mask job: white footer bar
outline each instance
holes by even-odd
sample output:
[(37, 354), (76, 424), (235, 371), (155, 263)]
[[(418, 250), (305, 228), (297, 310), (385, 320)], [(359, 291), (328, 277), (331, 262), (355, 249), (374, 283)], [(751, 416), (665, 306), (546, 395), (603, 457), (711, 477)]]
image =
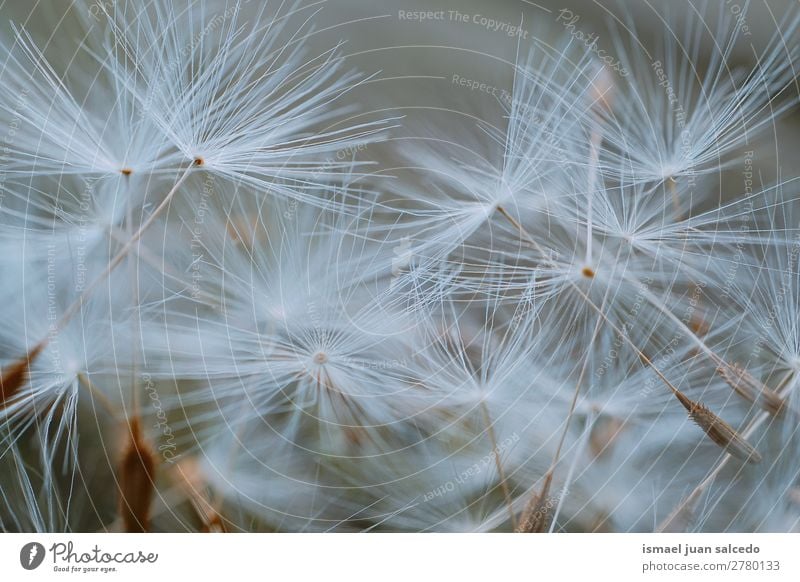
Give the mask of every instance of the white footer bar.
[(0, 570), (3, 580), (83, 579), (125, 581), (168, 580), (173, 576), (191, 580), (230, 582), (241, 579), (316, 580), (322, 582), (372, 580), (426, 581), (434, 579), (466, 581), (579, 579), (583, 575), (588, 580), (740, 580), (767, 581), (800, 580), (800, 534), (568, 534), (546, 535), (503, 534), (118, 534), (56, 534), (50, 535), (4, 534), (0, 536)]

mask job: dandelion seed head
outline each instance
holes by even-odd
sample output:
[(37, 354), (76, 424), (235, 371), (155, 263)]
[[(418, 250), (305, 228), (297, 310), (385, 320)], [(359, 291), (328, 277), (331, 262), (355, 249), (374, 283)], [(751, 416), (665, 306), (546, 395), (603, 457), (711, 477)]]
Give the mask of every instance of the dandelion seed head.
[[(479, 79), (477, 52), (469, 51), (470, 91), (453, 82), (446, 107), (402, 107), (394, 92), (372, 107), (369, 100), (396, 77), (356, 70), (354, 59), (390, 53), (323, 45), (330, 28), (317, 5), (155, 0), (146, 6), (122, 0), (61, 21), (65, 34), (42, 36), (33, 18), (0, 34), (0, 133), (5, 146), (0, 161), (0, 371), (8, 381), (0, 403), (0, 530), (57, 531), (173, 528), (238, 531), (654, 531), (789, 531), (800, 519), (796, 418), (800, 407), (800, 204), (781, 129), (767, 148), (755, 141), (796, 105), (797, 10), (790, 11), (750, 64), (735, 56), (750, 43), (732, 11), (703, 2), (679, 13), (668, 6), (652, 35), (640, 35), (629, 13), (620, 11), (594, 45), (582, 43), (580, 26), (531, 26), (508, 61), (489, 54), (492, 78)], [(130, 504), (118, 506), (104, 485), (116, 479)], [(408, 75), (402, 83), (441, 83), (442, 77)], [(110, 446), (106, 432), (122, 430), (124, 438)], [(80, 38), (74, 55), (59, 49)]]

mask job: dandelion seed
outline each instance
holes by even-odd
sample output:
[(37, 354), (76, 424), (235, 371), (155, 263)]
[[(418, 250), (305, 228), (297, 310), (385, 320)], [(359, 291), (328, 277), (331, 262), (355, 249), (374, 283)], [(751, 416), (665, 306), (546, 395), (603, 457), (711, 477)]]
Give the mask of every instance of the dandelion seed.
[(741, 366), (735, 363), (730, 365), (718, 367), (717, 371), (724, 380), (730, 386), (745, 399), (760, 406), (765, 410), (776, 416), (782, 413), (784, 409), (784, 401), (773, 391), (757, 382), (755, 378)]
[(530, 500), (520, 519), (519, 533), (544, 533), (549, 530), (552, 519), (553, 501), (549, 496), (550, 488), (550, 473), (545, 479), (545, 483), (540, 493), (533, 496)]
[[(750, 70), (733, 69), (730, 64), (732, 53), (743, 32), (728, 10), (720, 10), (716, 19), (706, 1), (685, 14), (669, 9), (665, 18), (668, 31), (662, 48), (652, 53), (636, 48), (637, 29), (629, 17), (626, 27), (630, 33), (632, 46), (628, 46), (621, 31), (614, 35), (615, 47), (626, 69), (633, 73), (616, 91), (612, 111), (606, 114), (603, 135), (607, 142), (600, 157), (604, 168), (634, 181), (675, 183), (718, 171), (735, 148), (769, 126), (797, 102), (789, 93), (794, 77), (791, 63), (797, 58), (796, 49), (788, 39), (797, 35), (800, 18), (795, 12), (786, 15), (767, 48), (758, 57), (757, 64)], [(711, 48), (704, 48), (704, 41), (711, 41)]]
[(710, 439), (729, 453), (738, 458), (756, 464), (761, 462), (762, 458), (758, 451), (743, 438), (731, 427), (701, 403), (693, 401), (680, 392), (674, 392), (675, 396), (688, 411), (690, 418), (707, 434)]

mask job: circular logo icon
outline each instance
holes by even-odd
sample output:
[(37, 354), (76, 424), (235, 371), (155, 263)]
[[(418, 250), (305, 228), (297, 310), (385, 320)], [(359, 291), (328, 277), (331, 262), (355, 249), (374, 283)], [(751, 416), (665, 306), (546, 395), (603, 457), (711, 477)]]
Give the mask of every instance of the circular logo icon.
[(45, 557), (45, 549), (42, 544), (35, 542), (30, 542), (23, 546), (20, 552), (20, 562), (23, 568), (27, 570), (33, 570), (41, 565)]

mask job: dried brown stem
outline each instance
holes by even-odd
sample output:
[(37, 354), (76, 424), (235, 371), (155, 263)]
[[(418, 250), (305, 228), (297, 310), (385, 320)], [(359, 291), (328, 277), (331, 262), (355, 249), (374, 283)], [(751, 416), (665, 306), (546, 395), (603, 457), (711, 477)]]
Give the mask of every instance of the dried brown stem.
[(482, 417), (487, 430), (487, 435), (490, 441), (492, 448), (493, 456), (498, 476), (500, 487), (507, 505), (512, 528), (516, 529), (516, 517), (513, 508), (512, 498), (500, 457), (500, 452), (497, 441), (493, 423), (486, 403), (482, 399), (481, 406)]
[(119, 480), (121, 497), (119, 507), (120, 516), (124, 531), (130, 533), (140, 533), (149, 531), (151, 507), (155, 491), (155, 455), (151, 447), (146, 441), (142, 433), (138, 418), (133, 418), (129, 425), (129, 438), (121, 459), (119, 470), (120, 476)]
[(27, 381), (31, 363), (38, 357), (46, 345), (46, 341), (43, 341), (30, 350), (27, 354), (12, 364), (3, 369), (0, 378), (0, 411), (9, 405), (14, 399)]

